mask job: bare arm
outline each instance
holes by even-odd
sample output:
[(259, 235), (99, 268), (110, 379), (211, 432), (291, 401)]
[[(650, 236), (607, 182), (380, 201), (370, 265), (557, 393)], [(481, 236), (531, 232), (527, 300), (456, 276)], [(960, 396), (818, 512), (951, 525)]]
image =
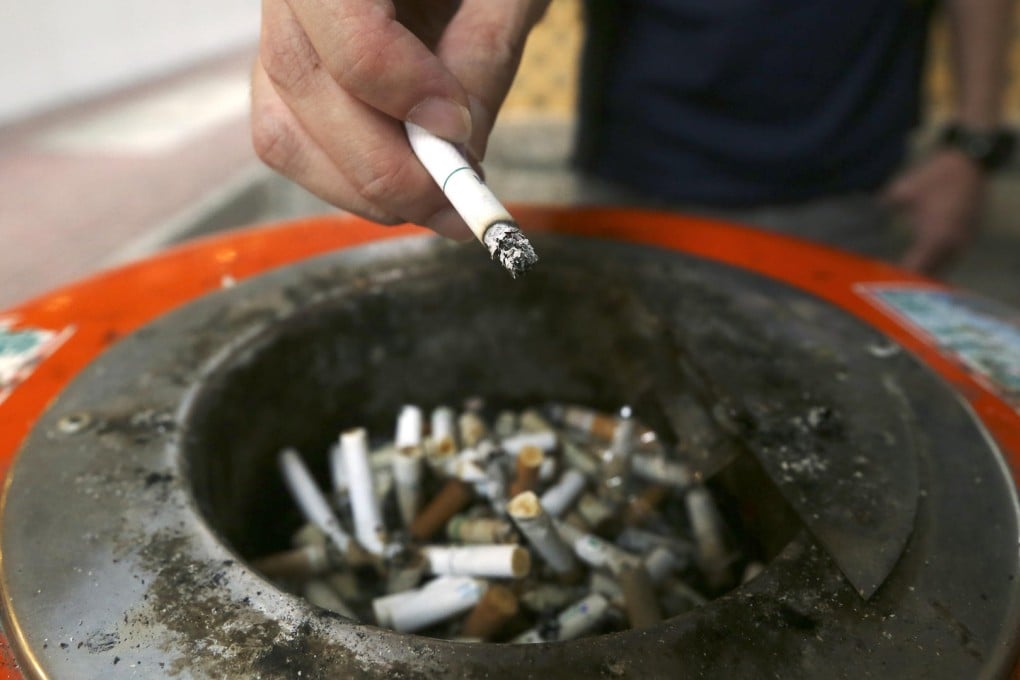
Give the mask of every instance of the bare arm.
[[(937, 271), (971, 243), (976, 233), (985, 191), (985, 172), (962, 152), (948, 148), (938, 150), (927, 159), (902, 175), (889, 188), (888, 197), (906, 212), (916, 236), (901, 263), (908, 268), (929, 273)], [(952, 40), (954, 76), (957, 94), (956, 120), (964, 126), (977, 130), (992, 130), (1000, 125), (1006, 77), (1007, 54), (1013, 20), (1013, 0), (947, 0), (946, 6)]]

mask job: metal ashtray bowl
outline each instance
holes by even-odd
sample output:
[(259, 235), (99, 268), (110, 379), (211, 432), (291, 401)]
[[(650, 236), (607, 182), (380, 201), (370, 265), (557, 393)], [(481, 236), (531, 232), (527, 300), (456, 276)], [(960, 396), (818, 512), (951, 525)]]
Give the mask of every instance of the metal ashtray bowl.
[[(349, 249), (267, 274), (193, 302), (122, 340), (86, 369), (47, 411), (21, 451), (7, 500), (2, 550), (11, 616), (40, 676), (109, 677), (128, 669), (143, 676), (216, 677), (698, 677), (919, 676), (957, 678), (1006, 672), (1016, 621), (1017, 505), (1012, 482), (974, 419), (945, 384), (905, 353), (877, 356), (866, 348), (888, 342), (881, 334), (816, 297), (746, 271), (652, 247), (549, 234), (533, 239), (543, 261), (523, 279), (514, 282), (472, 248), (453, 247), (430, 238), (405, 238)], [(475, 393), (510, 407), (556, 400), (612, 409), (654, 393), (662, 400), (689, 387), (670, 383), (684, 361), (731, 407), (746, 451), (714, 479), (730, 495), (769, 566), (755, 581), (653, 628), (559, 643), (528, 645), (466, 645), (349, 623), (271, 586), (245, 560), (285, 546), (297, 520), (278, 474), (275, 456), (285, 445), (322, 454), (346, 426), (387, 432), (400, 405), (454, 402)], [(892, 546), (902, 539), (873, 595), (863, 599), (820, 543), (772, 483), (783, 468), (805, 499), (829, 498), (817, 507), (848, 544)], [(790, 425), (821, 406), (831, 427), (807, 429)], [(853, 483), (853, 451), (861, 449), (862, 482)], [(900, 487), (918, 491), (916, 498), (888, 498)], [(811, 453), (821, 465), (789, 466)], [(69, 416), (85, 427), (60, 429)], [(983, 478), (981, 487), (957, 481)]]

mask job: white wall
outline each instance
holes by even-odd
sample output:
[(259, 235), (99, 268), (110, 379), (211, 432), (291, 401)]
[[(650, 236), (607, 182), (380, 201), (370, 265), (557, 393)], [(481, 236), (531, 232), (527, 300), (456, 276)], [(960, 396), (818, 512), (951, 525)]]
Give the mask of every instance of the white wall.
[(0, 0), (0, 124), (79, 99), (90, 97), (156, 75), (168, 73), (206, 58), (254, 44), (258, 36), (259, 0)]

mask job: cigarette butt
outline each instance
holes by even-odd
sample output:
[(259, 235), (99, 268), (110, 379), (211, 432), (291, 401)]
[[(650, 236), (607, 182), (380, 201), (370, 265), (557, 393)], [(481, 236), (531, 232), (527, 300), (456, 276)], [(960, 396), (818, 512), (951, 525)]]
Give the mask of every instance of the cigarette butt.
[(587, 477), (594, 479), (598, 477), (601, 463), (592, 452), (581, 446), (568, 440), (564, 440), (562, 445), (564, 457), (569, 465)]
[(507, 587), (500, 585), (492, 585), (486, 592), (471, 611), (465, 621), (462, 631), (462, 636), (479, 638), (483, 640), (489, 640), (499, 632), (517, 613), (519, 609), (518, 597)]
[(727, 585), (733, 579), (730, 568), (731, 556), (726, 544), (724, 525), (709, 491), (703, 486), (695, 486), (688, 489), (684, 499), (696, 546), (696, 559), (699, 568), (705, 576), (711, 588), (718, 589)]
[(753, 580), (763, 572), (765, 567), (761, 562), (751, 561), (746, 565), (741, 578), (741, 584), (745, 584)]
[(643, 564), (653, 584), (657, 584), (661, 583), (679, 567), (679, 562), (675, 555), (667, 548), (663, 546), (656, 546), (644, 559)]
[(530, 643), (559, 640), (572, 640), (588, 632), (600, 623), (608, 608), (609, 604), (605, 597), (597, 593), (593, 593), (565, 609), (556, 618), (556, 625), (552, 627), (552, 632), (548, 638), (542, 636), (538, 629), (533, 629), (513, 638), (513, 643)]
[(306, 519), (317, 526), (344, 556), (348, 553), (353, 542), (351, 538), (341, 527), (326, 498), (296, 451), (292, 449), (286, 449), (279, 455), (279, 464), (283, 473), (285, 483)]
[(574, 554), (583, 562), (596, 569), (605, 568), (618, 575), (623, 569), (640, 565), (640, 558), (627, 552), (597, 536), (580, 530), (566, 523), (560, 522), (555, 524), (560, 535), (573, 550)]
[(638, 629), (650, 627), (662, 621), (662, 612), (655, 595), (653, 585), (648, 574), (642, 566), (623, 568), (618, 577), (624, 594), (625, 610), (632, 629)]
[(463, 515), (457, 515), (447, 523), (446, 529), (449, 540), (455, 542), (471, 544), (489, 544), (510, 542), (514, 536), (514, 529), (512, 524), (504, 519), (490, 518), (470, 518)]
[(450, 478), (431, 501), (416, 516), (409, 529), (410, 535), (418, 541), (428, 540), (444, 527), (451, 517), (463, 509), (471, 502), (473, 495), (471, 487), (460, 479)]
[(301, 526), (299, 530), (292, 535), (291, 540), (292, 547), (297, 548), (312, 545), (320, 545), (325, 546), (328, 540), (324, 532), (315, 524), (310, 522), (307, 522)]
[(544, 451), (536, 446), (528, 445), (520, 449), (515, 466), (515, 477), (509, 489), (511, 498), (527, 491), (534, 491), (539, 481), (539, 470), (545, 459)]
[(360, 544), (373, 555), (381, 555), (385, 549), (386, 537), (379, 502), (376, 495), (368, 456), (367, 433), (362, 427), (342, 432), (340, 443), (348, 485), (356, 536)]
[(667, 485), (682, 490), (689, 488), (695, 481), (695, 475), (692, 469), (686, 464), (679, 461), (671, 460), (662, 455), (634, 455), (631, 461), (631, 469), (635, 476), (660, 484)]
[(543, 507), (549, 515), (555, 518), (561, 517), (574, 503), (586, 486), (586, 477), (580, 472), (573, 469), (567, 469), (557, 482), (543, 493), (540, 500)]
[(483, 578), (522, 578), (529, 573), (531, 566), (531, 556), (527, 549), (514, 545), (475, 545), (471, 546), (425, 546), (420, 551), (428, 563), (429, 570), (436, 575), (457, 576), (471, 576)]
[(578, 565), (573, 552), (553, 525), (552, 519), (544, 510), (537, 496), (529, 491), (514, 497), (507, 505), (507, 510), (513, 522), (536, 551), (555, 573), (565, 575), (575, 572)]
[(551, 431), (531, 432), (523, 432), (508, 438), (503, 439), (500, 443), (500, 447), (510, 455), (515, 456), (519, 455), (521, 451), (527, 447), (536, 447), (547, 453), (554, 451), (558, 445), (558, 439), (555, 432)]
[(549, 456), (545, 456), (540, 466), (538, 475), (540, 484), (547, 484), (553, 481), (556, 477), (559, 466), (558, 466), (556, 458)]
[(464, 577), (442, 577), (431, 581), (418, 589), (374, 599), (372, 604), (377, 624), (402, 632), (413, 632), (452, 617), (471, 608), (478, 602), (486, 587), (485, 581)]
[(418, 448), (422, 445), (423, 422), (423, 413), (419, 407), (412, 405), (404, 405), (398, 417), (394, 443), (397, 450)]
[(462, 446), (467, 447), (476, 447), (488, 434), (488, 428), (481, 416), (474, 412), (468, 411), (461, 414), (458, 420), (458, 429)]
[(341, 615), (355, 621), (358, 620), (356, 615), (350, 608), (328, 584), (320, 580), (312, 580), (305, 584), (304, 591), (305, 598), (314, 605)]
[(536, 409), (527, 409), (521, 412), (519, 419), (519, 427), (524, 432), (539, 432), (552, 431), (552, 427), (548, 420)]
[(498, 414), (494, 423), (493, 431), (496, 436), (501, 439), (513, 436), (519, 430), (519, 421), (518, 416), (515, 412), (508, 410), (504, 410)]
[(657, 513), (658, 508), (669, 495), (671, 491), (670, 487), (662, 484), (653, 484), (646, 487), (629, 501), (624, 512), (624, 522), (629, 525), (639, 525), (645, 523)]
[(441, 406), (432, 411), (430, 419), (431, 426), (426, 448), (426, 459), (430, 468), (435, 472), (440, 472), (445, 465), (447, 460), (456, 453), (458, 447), (456, 439), (456, 415), (452, 408)]
[(261, 557), (253, 560), (252, 566), (266, 576), (272, 578), (292, 578), (303, 579), (322, 574), (329, 570), (332, 565), (328, 556), (325, 543), (302, 546), (294, 549)]
[(409, 527), (412, 523), (420, 508), (422, 499), (422, 462), (423, 456), (421, 448), (416, 445), (399, 449), (397, 453), (393, 458), (392, 468), (399, 512), (404, 526)]

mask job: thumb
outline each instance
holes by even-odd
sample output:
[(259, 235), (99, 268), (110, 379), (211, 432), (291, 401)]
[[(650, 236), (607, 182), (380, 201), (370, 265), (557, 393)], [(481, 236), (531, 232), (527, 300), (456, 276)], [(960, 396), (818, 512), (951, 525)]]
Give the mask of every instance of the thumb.
[(489, 135), (500, 107), (514, 79), (528, 34), (548, 6), (550, 0), (503, 0), (496, 2), (489, 0), (465, 0), (449, 24), (436, 48), (436, 53), (447, 68), (458, 80), (468, 94), (473, 131), (467, 145), (476, 158), (483, 159)]

